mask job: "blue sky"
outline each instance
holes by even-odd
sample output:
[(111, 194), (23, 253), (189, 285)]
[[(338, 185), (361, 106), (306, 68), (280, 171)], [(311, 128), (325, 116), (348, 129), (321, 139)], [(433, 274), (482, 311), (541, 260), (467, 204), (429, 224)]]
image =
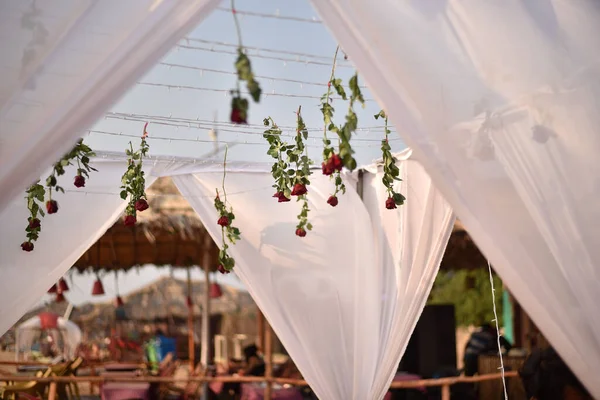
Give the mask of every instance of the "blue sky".
[[(259, 104), (251, 104), (249, 126), (241, 128), (228, 125), (230, 98), (227, 91), (236, 85), (233, 66), (235, 55), (222, 52), (235, 52), (235, 47), (218, 45), (220, 43), (237, 44), (237, 38), (229, 1), (224, 1), (217, 10), (188, 35), (189, 40), (182, 40), (179, 45), (198, 49), (176, 47), (139, 82), (173, 86), (171, 88), (137, 84), (110, 110), (117, 114), (99, 121), (91, 130), (139, 137), (145, 120), (149, 120), (150, 152), (155, 155), (190, 157), (201, 157), (214, 149), (208, 133), (217, 112), (219, 140), (230, 142), (265, 142), (261, 135), (263, 118), (271, 115), (280, 126), (295, 126), (295, 110), (301, 105), (302, 113), (314, 139), (309, 139), (309, 155), (320, 164), (323, 121), (319, 108), (319, 98), (325, 91), (331, 68), (331, 62), (337, 43), (323, 24), (244, 15), (244, 11), (265, 14), (319, 20), (308, 1), (274, 0), (238, 0), (236, 7), (239, 11), (243, 42), (248, 48), (256, 47), (267, 50), (247, 50), (256, 76), (272, 77), (278, 79), (258, 79), (265, 94)], [(365, 110), (358, 108), (359, 130), (354, 143), (358, 165), (369, 163), (380, 156), (380, 141), (383, 137), (382, 121), (374, 121), (373, 115), (381, 109), (375, 101), (368, 101)], [(147, 267), (138, 271), (133, 271), (119, 279), (121, 292), (131, 291), (169, 273), (168, 269)], [(92, 132), (85, 140), (97, 151), (123, 151), (131, 138)], [(237, 144), (229, 149), (229, 160), (269, 161), (265, 145)], [(74, 288), (67, 297), (76, 304), (92, 300), (90, 294), (93, 277), (74, 275)], [(355, 72), (349, 60), (345, 62), (341, 51), (336, 76), (346, 81)], [(346, 102), (334, 101), (338, 123), (342, 123), (347, 107)], [(105, 286), (109, 296), (93, 299), (97, 301), (107, 300), (114, 295), (114, 279), (108, 279)], [(393, 134), (391, 142), (394, 151), (402, 150), (404, 146), (397, 134)], [(240, 286), (236, 278), (219, 276), (220, 281)], [(155, 124), (157, 117), (168, 118), (164, 122), (180, 127)], [(275, 96), (270, 93), (298, 96), (313, 96), (317, 98), (306, 98)], [(302, 84), (278, 80), (281, 79), (311, 82), (318, 85)], [(280, 51), (310, 54), (310, 57), (285, 54)], [(127, 114), (135, 114), (129, 118), (137, 121), (114, 119)], [(215, 90), (177, 89), (182, 86)], [(364, 89), (365, 98), (373, 99), (372, 93)], [(168, 67), (165, 63), (185, 66), (190, 68)], [(192, 128), (186, 127), (189, 121), (197, 121)], [(203, 276), (198, 270), (193, 277), (199, 279)], [(287, 61), (270, 59), (266, 57), (291, 59)], [(185, 273), (175, 273), (180, 277), (185, 277)], [(359, 76), (360, 84), (366, 84)], [(162, 140), (157, 137), (175, 140)], [(219, 73), (208, 70), (224, 71)]]

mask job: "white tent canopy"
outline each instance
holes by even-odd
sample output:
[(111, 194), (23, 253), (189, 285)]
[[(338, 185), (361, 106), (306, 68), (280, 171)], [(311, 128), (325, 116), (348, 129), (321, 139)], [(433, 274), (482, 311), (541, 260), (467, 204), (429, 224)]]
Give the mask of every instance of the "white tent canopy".
[[(598, 139), (600, 83), (597, 50), (600, 46), (600, 7), (596, 0), (442, 0), (429, 2), (417, 0), (320, 0), (312, 3), (363, 76), (420, 162), (524, 308), (595, 397), (600, 397), (600, 381), (594, 378), (600, 367), (600, 318), (595, 311), (600, 300), (597, 286), (600, 256), (596, 242), (600, 225)], [(211, 10), (218, 2), (203, 0), (131, 0), (124, 9), (122, 1), (82, 2), (73, 0), (48, 2), (59, 16), (59, 21), (45, 26), (51, 40), (31, 43), (37, 50), (33, 61), (21, 62), (32, 35), (11, 35), (20, 28), (2, 22), (12, 45), (6, 58), (17, 74), (2, 74), (0, 91), (0, 265), (3, 275), (2, 329), (15, 320), (13, 302), (29, 303), (61, 275), (109, 225), (123, 207), (117, 197), (90, 196), (85, 205), (73, 201), (73, 212), (84, 212), (98, 205), (98, 217), (84, 219), (63, 214), (61, 224), (48, 221), (44, 231), (80, 236), (69, 243), (46, 235), (37, 248), (47, 259), (25, 258), (14, 242), (14, 232), (27, 216), (10, 202), (86, 128), (115, 99), (179, 37)], [(103, 28), (100, 22), (119, 17), (106, 41), (100, 42), (85, 62), (65, 64), (66, 54), (91, 33), (82, 27)], [(373, 378), (388, 372), (367, 370), (344, 372), (344, 378), (361, 375), (364, 380), (353, 393), (361, 393), (369, 387), (373, 396), (381, 392), (373, 386)], [(10, 8), (21, 1), (1, 0), (0, 18), (15, 16)], [(60, 75), (73, 76), (72, 64), (76, 66), (76, 79), (56, 79)], [(322, 393), (343, 393), (342, 389), (322, 388)], [(357, 212), (362, 222), (368, 221), (364, 212)], [(261, 305), (258, 286), (252, 290)], [(204, 206), (190, 200), (198, 212)], [(180, 185), (194, 181), (189, 174)], [(248, 242), (245, 252), (257, 251)], [(104, 189), (116, 186), (103, 181)], [(38, 276), (34, 282), (22, 276)], [(103, 205), (112, 201), (111, 211)], [(277, 324), (272, 310), (270, 319)]]
[[(380, 399), (385, 394), (429, 293), (453, 225), (453, 214), (420, 165), (410, 159), (410, 150), (398, 155), (397, 164), (404, 180), (396, 189), (414, 199), (396, 210), (387, 210), (384, 206), (386, 194), (380, 184), (381, 172), (377, 166), (370, 166), (363, 177), (362, 199), (353, 187), (356, 178), (346, 175), (348, 190), (334, 209), (325, 202), (334, 188), (329, 178), (317, 173), (312, 176), (309, 189), (310, 219), (315, 228), (304, 239), (294, 235), (300, 204), (296, 202), (278, 204), (272, 197), (273, 191), (269, 164), (227, 163), (226, 196), (236, 213), (235, 225), (242, 231), (242, 240), (230, 249), (237, 262), (235, 271), (245, 284), (308, 381), (321, 398), (342, 399)], [(124, 157), (94, 160), (97, 172), (82, 191), (55, 195), (62, 209), (59, 214), (45, 218), (44, 230), (33, 253), (20, 252), (19, 244), (22, 239), (0, 228), (0, 266), (11, 282), (2, 285), (7, 307), (0, 311), (0, 330), (6, 330), (35, 300), (30, 291), (22, 295), (24, 287), (36, 286), (37, 293), (42, 293), (62, 276), (79, 256), (112, 224), (124, 207), (116, 189), (111, 187), (128, 164)], [(157, 176), (171, 176), (184, 197), (194, 208), (217, 244), (221, 244), (221, 233), (213, 203), (216, 188), (220, 188), (223, 176), (223, 163), (217, 162), (155, 161), (146, 162), (149, 185)], [(0, 226), (13, 226), (25, 218), (28, 212), (23, 201), (17, 197), (0, 215)], [(23, 269), (39, 277), (33, 283)]]
[[(42, 313), (20, 324), (16, 328), (16, 359), (19, 360), (19, 355), (24, 355), (30, 350), (35, 342), (40, 339), (40, 333), (45, 332), (53, 337), (55, 341), (60, 340), (62, 343), (62, 354), (63, 358), (68, 360), (74, 358), (78, 347), (82, 339), (82, 333), (79, 327), (75, 323), (57, 315), (49, 313)], [(60, 338), (56, 337), (57, 334), (61, 336)]]

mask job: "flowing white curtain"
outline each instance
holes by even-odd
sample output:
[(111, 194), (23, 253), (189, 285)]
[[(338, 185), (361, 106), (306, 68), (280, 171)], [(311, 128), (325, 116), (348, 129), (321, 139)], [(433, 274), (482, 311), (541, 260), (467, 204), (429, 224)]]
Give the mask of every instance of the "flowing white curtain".
[[(452, 227), (453, 217), (450, 207), (432, 186), (431, 181), (416, 162), (404, 160), (399, 163), (404, 181), (400, 189), (409, 199), (406, 205), (394, 211), (384, 209), (386, 195), (381, 189), (381, 172), (366, 173), (363, 190), (364, 203), (356, 192), (350, 188), (334, 209), (325, 203), (333, 188), (331, 180), (319, 174), (312, 175), (309, 191), (310, 218), (315, 228), (303, 239), (294, 234), (300, 202), (278, 203), (273, 198), (272, 178), (265, 167), (229, 164), (226, 182), (227, 200), (233, 207), (236, 217), (234, 223), (242, 232), (242, 241), (229, 248), (237, 263), (235, 272), (242, 280), (316, 394), (323, 399), (381, 399), (385, 394), (429, 293)], [(218, 217), (213, 204), (216, 188), (221, 189), (223, 171), (215, 166), (187, 166), (176, 171), (169, 171), (181, 193), (192, 205), (215, 241), (221, 244), (221, 228), (215, 223)]]
[(600, 3), (594, 0), (441, 0), (437, 1), (397, 0), (319, 0), (312, 3), (388, 112), (395, 125), (507, 285), (561, 355), (595, 397), (600, 398), (600, 382), (596, 377), (600, 364), (600, 317), (596, 311), (600, 296), (597, 286), (600, 269), (600, 247), (596, 244), (600, 227), (600, 165), (596, 159), (600, 150), (599, 121), (600, 70), (597, 50), (600, 46)]
[[(59, 205), (58, 213), (46, 216), (41, 222), (42, 231), (33, 252), (23, 252), (19, 246), (25, 239), (28, 212), (25, 199), (20, 197), (11, 202), (0, 214), (0, 270), (2, 274), (0, 281), (0, 335), (9, 329), (26, 311), (30, 309), (51, 286), (58, 281), (89, 247), (93, 245), (115, 221), (124, 209), (126, 204), (118, 194), (122, 175), (126, 169), (126, 161), (95, 160), (94, 165), (99, 171), (92, 174), (86, 183), (86, 188), (77, 189), (71, 185), (74, 168), (68, 168), (64, 177), (59, 180), (65, 188), (66, 194), (58, 193), (52, 195)], [(149, 175), (146, 180), (148, 186), (156, 179)], [(153, 164), (144, 169), (150, 172)]]
[(0, 212), (21, 191), (71, 147), (80, 136), (143, 74), (150, 68), (185, 34), (190, 30), (218, 4), (219, 0), (59, 0), (47, 1), (25, 0), (0, 0), (0, 180)]

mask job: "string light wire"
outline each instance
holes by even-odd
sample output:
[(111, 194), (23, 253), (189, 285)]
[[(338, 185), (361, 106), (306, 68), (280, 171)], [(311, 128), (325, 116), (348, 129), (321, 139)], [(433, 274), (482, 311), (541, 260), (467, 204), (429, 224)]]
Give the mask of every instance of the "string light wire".
[(493, 321), (495, 324), (497, 336), (497, 340), (498, 352), (500, 360), (500, 368), (504, 394), (504, 399), (508, 400), (507, 389), (505, 377), (505, 372), (501, 346), (499, 325), (496, 304), (495, 288), (494, 286), (492, 269), (491, 264), (488, 259), (488, 268), (491, 288), (493, 309), (494, 319)]

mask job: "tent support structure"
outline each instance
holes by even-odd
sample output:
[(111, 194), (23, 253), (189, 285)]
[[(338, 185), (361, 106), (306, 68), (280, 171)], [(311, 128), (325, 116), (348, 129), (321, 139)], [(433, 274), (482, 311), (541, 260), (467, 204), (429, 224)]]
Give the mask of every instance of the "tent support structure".
[(272, 329), (268, 321), (265, 324), (264, 339), (265, 337), (265, 377), (267, 381), (264, 396), (264, 400), (272, 400), (272, 389), (273, 367), (273, 345), (273, 334)]
[[(206, 234), (205, 237), (202, 265), (204, 270), (205, 280), (205, 286), (202, 310), (202, 321), (201, 344), (201, 363), (205, 373), (207, 373), (209, 361), (210, 347), (210, 254), (209, 250), (212, 242), (210, 235)], [(209, 388), (206, 382), (203, 384), (202, 397), (203, 399), (208, 400)]]
[[(193, 304), (188, 304), (188, 348), (189, 366), (190, 374), (193, 373), (195, 365), (195, 358), (194, 327)], [(187, 293), (188, 299), (193, 299), (192, 287), (191, 272), (189, 267), (187, 270)]]

